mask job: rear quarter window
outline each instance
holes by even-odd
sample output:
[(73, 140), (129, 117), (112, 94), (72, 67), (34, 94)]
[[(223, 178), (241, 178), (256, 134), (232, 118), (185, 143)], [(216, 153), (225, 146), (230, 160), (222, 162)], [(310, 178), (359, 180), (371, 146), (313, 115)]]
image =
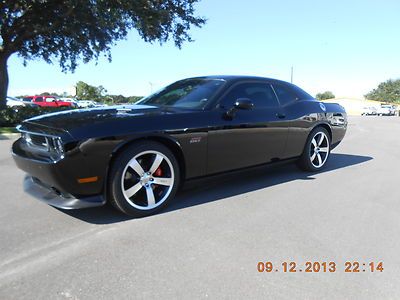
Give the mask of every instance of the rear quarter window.
[(306, 92), (300, 88), (292, 84), (287, 84), (287, 85), (276, 83), (273, 86), (276, 93), (281, 104), (281, 105), (285, 105), (295, 101), (298, 100), (313, 100), (314, 98)]
[(282, 85), (278, 84), (274, 84), (273, 86), (278, 98), (281, 105), (285, 105), (300, 99), (293, 91), (286, 87)]

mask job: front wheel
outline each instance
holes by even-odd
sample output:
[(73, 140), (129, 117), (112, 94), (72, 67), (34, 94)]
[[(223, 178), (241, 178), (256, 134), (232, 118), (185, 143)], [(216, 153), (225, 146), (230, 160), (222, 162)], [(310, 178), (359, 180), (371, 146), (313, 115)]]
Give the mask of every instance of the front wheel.
[(328, 160), (329, 156), (330, 156), (331, 144), (330, 136), (326, 129), (322, 127), (316, 127), (310, 134), (307, 140), (303, 153), (298, 162), (299, 167), (305, 171), (311, 171), (315, 172), (323, 168)]
[(167, 205), (174, 196), (178, 188), (180, 175), (178, 162), (172, 152), (166, 147), (160, 143), (149, 141), (135, 144), (128, 148), (116, 158), (111, 168), (109, 184), (109, 191), (110, 201), (113, 206), (124, 213), (134, 217), (142, 217), (150, 215), (160, 210)]

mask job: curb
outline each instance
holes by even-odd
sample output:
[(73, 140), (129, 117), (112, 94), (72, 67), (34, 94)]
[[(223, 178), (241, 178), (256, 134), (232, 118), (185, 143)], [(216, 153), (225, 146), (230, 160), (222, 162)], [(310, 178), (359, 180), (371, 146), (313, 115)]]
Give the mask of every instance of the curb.
[(19, 136), (19, 133), (0, 133), (0, 141), (4, 140), (8, 140), (16, 138)]

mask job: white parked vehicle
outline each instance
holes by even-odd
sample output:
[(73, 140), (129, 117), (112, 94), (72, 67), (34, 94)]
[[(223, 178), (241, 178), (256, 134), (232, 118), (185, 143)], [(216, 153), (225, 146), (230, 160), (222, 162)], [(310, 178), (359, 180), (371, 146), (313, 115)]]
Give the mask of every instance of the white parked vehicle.
[(9, 96), (7, 96), (6, 101), (7, 99), (6, 105), (9, 107), (15, 107), (15, 108), (28, 106), (31, 107), (35, 107), (39, 106), (35, 104), (27, 101), (25, 101), (21, 99)]
[(376, 107), (371, 106), (369, 107), (363, 107), (361, 114), (362, 115), (368, 116), (369, 115), (377, 115), (377, 111)]
[(69, 102), (72, 103), (74, 107), (79, 107), (78, 105), (78, 101), (74, 100), (76, 99), (70, 98), (61, 98), (59, 99), (65, 102)]
[(86, 108), (99, 107), (104, 106), (95, 101), (91, 100), (77, 100), (77, 104), (79, 108)]
[(20, 100), (20, 99), (8, 96), (6, 97), (7, 101), (6, 105), (9, 107), (12, 107), (25, 106), (25, 103)]
[(377, 110), (377, 114), (380, 116), (386, 115), (387, 116), (394, 116), (396, 111), (393, 105), (385, 104), (381, 104), (381, 105)]

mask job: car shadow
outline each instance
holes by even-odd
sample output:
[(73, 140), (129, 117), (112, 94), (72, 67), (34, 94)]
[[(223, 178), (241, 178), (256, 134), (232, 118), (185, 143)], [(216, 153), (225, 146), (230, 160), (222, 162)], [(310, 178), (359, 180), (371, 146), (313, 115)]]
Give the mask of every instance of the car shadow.
[[(257, 167), (226, 174), (213, 176), (188, 182), (183, 187), (178, 193), (174, 201), (166, 209), (158, 214), (168, 213), (173, 211), (217, 201), (222, 199), (273, 186), (296, 180), (315, 180), (315, 175), (321, 173), (325, 173), (352, 166), (364, 163), (373, 159), (373, 157), (347, 154), (340, 154), (332, 153), (330, 159), (325, 167), (322, 171), (316, 173), (304, 172), (298, 169), (294, 163), (281, 165), (269, 165)], [(115, 210), (109, 204), (102, 207), (77, 210), (58, 210), (71, 216), (92, 224), (108, 224), (130, 220), (131, 218)]]

